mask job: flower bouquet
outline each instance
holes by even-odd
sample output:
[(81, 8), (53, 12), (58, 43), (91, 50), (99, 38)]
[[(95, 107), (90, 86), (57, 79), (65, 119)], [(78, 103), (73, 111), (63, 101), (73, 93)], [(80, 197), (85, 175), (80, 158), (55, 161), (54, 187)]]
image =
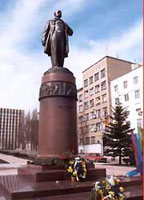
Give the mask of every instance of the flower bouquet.
[(89, 200), (125, 200), (126, 198), (124, 194), (124, 188), (120, 186), (120, 179), (116, 178), (112, 176), (110, 176), (103, 180), (99, 181), (96, 182), (94, 187), (91, 192), (91, 194)]

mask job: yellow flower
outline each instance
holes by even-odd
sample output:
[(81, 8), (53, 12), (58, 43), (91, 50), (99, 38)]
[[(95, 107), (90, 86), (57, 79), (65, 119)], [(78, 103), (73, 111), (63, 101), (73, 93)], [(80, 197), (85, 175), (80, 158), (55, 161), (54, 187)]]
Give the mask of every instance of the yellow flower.
[(73, 174), (75, 176), (77, 176), (77, 171), (74, 171)]
[(119, 184), (120, 183), (120, 179), (116, 178), (115, 180), (116, 184)]
[(75, 161), (71, 160), (69, 162), (70, 165), (74, 164), (74, 162)]
[(68, 172), (70, 173), (74, 172), (73, 171), (72, 167), (70, 166), (69, 165)]
[(113, 198), (115, 196), (115, 192), (111, 191), (109, 191), (109, 193)]
[(107, 185), (105, 187), (107, 191), (108, 190), (111, 188), (109, 184), (105, 184)]
[(119, 191), (122, 192), (124, 192), (124, 188), (123, 187), (119, 187)]
[(104, 180), (103, 179), (102, 184), (105, 184), (107, 182)]
[(119, 194), (118, 200), (124, 200), (124, 198), (125, 198), (123, 194)]

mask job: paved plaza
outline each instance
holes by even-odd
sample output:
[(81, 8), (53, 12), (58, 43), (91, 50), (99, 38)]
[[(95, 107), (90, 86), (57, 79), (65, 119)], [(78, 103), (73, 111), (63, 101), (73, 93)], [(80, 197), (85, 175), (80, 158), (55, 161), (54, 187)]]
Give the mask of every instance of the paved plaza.
[(20, 167), (26, 166), (28, 160), (20, 158), (18, 158), (14, 156), (3, 154), (0, 153), (0, 159), (5, 161), (9, 163), (10, 164), (0, 164), (0, 176), (3, 175), (16, 175), (17, 173), (17, 169)]

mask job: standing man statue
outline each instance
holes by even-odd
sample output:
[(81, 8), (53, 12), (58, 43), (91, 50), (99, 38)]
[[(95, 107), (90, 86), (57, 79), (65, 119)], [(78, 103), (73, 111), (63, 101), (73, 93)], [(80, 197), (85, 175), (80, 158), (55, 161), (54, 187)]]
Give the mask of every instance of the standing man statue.
[(48, 54), (48, 56), (51, 56), (52, 67), (56, 66), (61, 67), (63, 67), (65, 57), (68, 57), (69, 48), (68, 41), (68, 34), (70, 37), (73, 33), (73, 30), (61, 19), (62, 15), (62, 13), (59, 9), (58, 11), (55, 11), (54, 14), (55, 18), (53, 20), (49, 20), (44, 29), (43, 35), (42, 38), (42, 44), (44, 47), (44, 53)]

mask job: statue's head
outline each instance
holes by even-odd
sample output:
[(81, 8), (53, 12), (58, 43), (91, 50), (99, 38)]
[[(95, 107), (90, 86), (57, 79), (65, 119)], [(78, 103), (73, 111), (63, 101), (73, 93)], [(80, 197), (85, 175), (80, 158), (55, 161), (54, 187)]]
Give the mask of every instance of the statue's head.
[(57, 10), (54, 12), (54, 16), (57, 18), (61, 18), (62, 17), (62, 13), (61, 10)]

